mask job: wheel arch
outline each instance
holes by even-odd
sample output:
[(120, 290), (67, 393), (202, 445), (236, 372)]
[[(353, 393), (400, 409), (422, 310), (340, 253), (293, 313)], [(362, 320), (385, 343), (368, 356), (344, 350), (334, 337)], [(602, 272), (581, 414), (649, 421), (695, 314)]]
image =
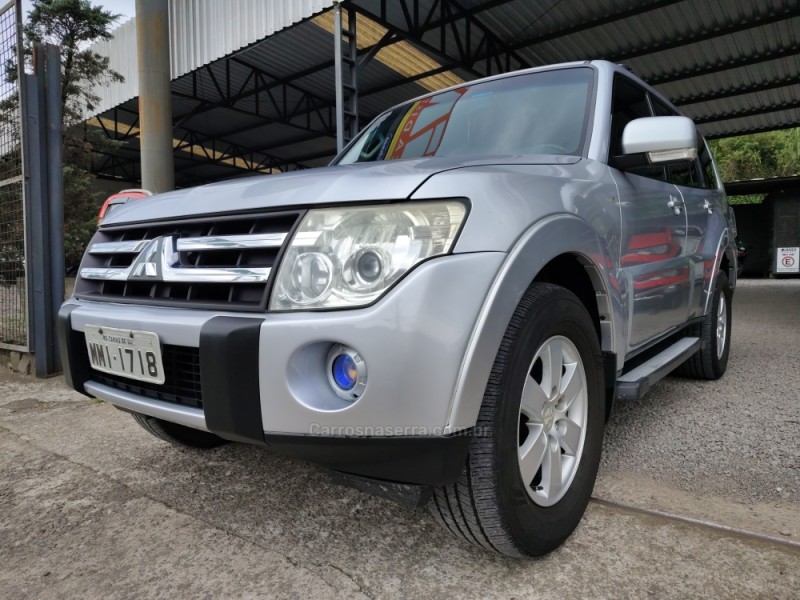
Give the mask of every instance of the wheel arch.
[(610, 417), (613, 407), (617, 367), (613, 339), (613, 331), (609, 299), (601, 273), (595, 264), (581, 254), (569, 252), (555, 257), (542, 268), (535, 278), (534, 282), (552, 283), (568, 290), (576, 295), (586, 309), (595, 327), (595, 331), (604, 354), (605, 406), (606, 420)]
[[(568, 290), (575, 294), (587, 310), (591, 317), (601, 346), (606, 347), (610, 345), (610, 340), (603, 340), (604, 334), (607, 338), (610, 333), (602, 331), (601, 322), (606, 319), (609, 312), (606, 301), (605, 287), (595, 265), (581, 254), (569, 252), (557, 256), (552, 259), (541, 269), (532, 282), (552, 283)], [(602, 304), (602, 309), (598, 304), (598, 295)]]
[(737, 263), (735, 244), (734, 240), (729, 236), (729, 230), (726, 226), (719, 234), (713, 261), (713, 269), (707, 278), (707, 282), (704, 288), (704, 303), (703, 314), (707, 314), (710, 309), (710, 304), (717, 276), (720, 271), (725, 271), (732, 288), (735, 289), (737, 281), (736, 267)]
[[(532, 283), (539, 281), (558, 284), (575, 293), (593, 318), (603, 352), (616, 364), (617, 348), (624, 347), (623, 308), (619, 286), (615, 284), (613, 260), (608, 251), (610, 243), (604, 243), (590, 224), (576, 216), (560, 214), (545, 218), (530, 227), (517, 241), (509, 253), (488, 294), (474, 329), (463, 360), (451, 405), (447, 430), (451, 432), (474, 426), (476, 422), (493, 363), (509, 322), (524, 293)], [(606, 374), (615, 373), (615, 368), (607, 369)]]
[(738, 260), (737, 253), (728, 245), (722, 258), (720, 269), (726, 272), (730, 281), (733, 276), (732, 282), (735, 282), (736, 278), (736, 270), (738, 267)]

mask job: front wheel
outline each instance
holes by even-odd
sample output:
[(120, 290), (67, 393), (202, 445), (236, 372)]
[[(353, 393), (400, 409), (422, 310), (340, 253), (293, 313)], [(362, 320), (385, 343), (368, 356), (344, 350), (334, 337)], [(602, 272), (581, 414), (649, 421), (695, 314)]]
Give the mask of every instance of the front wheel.
[(436, 488), (431, 506), (434, 516), (456, 535), (484, 548), (515, 557), (542, 555), (558, 547), (578, 525), (591, 495), (599, 463), (604, 427), (604, 407), (602, 357), (596, 329), (585, 307), (574, 294), (556, 285), (535, 283), (528, 289), (508, 326), (490, 376), (465, 467), (457, 483)]

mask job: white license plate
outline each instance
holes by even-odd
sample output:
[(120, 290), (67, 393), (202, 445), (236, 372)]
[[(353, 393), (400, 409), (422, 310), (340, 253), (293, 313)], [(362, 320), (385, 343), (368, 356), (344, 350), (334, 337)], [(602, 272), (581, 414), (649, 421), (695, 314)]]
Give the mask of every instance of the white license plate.
[(85, 325), (84, 330), (90, 363), (93, 369), (107, 373), (114, 374), (137, 380), (163, 384), (165, 380), (160, 344), (157, 334), (150, 332), (114, 328), (92, 325)]

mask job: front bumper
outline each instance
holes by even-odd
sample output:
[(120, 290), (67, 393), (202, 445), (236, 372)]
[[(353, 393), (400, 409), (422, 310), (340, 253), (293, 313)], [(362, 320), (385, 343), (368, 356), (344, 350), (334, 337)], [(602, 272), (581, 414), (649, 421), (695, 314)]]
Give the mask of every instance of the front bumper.
[[(470, 436), (445, 434), (465, 351), (486, 295), (505, 255), (501, 253), (477, 253), (444, 257), (420, 265), (381, 301), (367, 308), (338, 311), (253, 315), (69, 300), (59, 314), (61, 349), (68, 383), (77, 390), (125, 409), (213, 432), (226, 439), (270, 445), (279, 452), (318, 462), (346, 472), (394, 481), (429, 484), (455, 480), (461, 470)], [(82, 330), (87, 324), (157, 332), (163, 344), (199, 348), (202, 409), (179, 406), (105, 385), (95, 380), (88, 361)], [(368, 381), (364, 394), (351, 404), (336, 396), (328, 383), (325, 356), (335, 342), (355, 348), (367, 363)]]

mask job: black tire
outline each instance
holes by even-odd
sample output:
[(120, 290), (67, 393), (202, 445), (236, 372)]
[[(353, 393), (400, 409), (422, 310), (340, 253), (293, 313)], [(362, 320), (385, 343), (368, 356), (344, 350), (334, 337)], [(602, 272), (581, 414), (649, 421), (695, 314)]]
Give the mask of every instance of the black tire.
[(134, 420), (148, 432), (158, 438), (174, 445), (193, 448), (207, 449), (212, 448), (228, 443), (227, 441), (214, 434), (180, 425), (150, 416), (137, 413), (133, 413)]
[[(676, 374), (689, 378), (704, 380), (717, 380), (725, 373), (728, 361), (732, 326), (732, 292), (727, 275), (723, 270), (717, 274), (710, 310), (701, 323), (690, 328), (690, 335), (700, 337), (701, 345), (699, 350), (676, 369)], [(727, 324), (722, 353), (720, 355), (717, 337), (717, 316), (721, 297), (725, 297), (725, 309)]]
[[(538, 556), (555, 549), (571, 534), (581, 519), (590, 498), (599, 465), (604, 426), (604, 390), (602, 356), (596, 329), (586, 309), (575, 295), (561, 287), (549, 284), (536, 283), (529, 288), (513, 315), (495, 360), (485, 393), (465, 467), (457, 482), (437, 488), (430, 505), (434, 517), (454, 534), (476, 545), (512, 557)], [(580, 354), (586, 376), (587, 416), (583, 453), (571, 484), (563, 497), (551, 506), (542, 506), (532, 501), (521, 476), (517, 455), (519, 445), (521, 393), (532, 361), (540, 347), (553, 336), (564, 336), (572, 342)]]

